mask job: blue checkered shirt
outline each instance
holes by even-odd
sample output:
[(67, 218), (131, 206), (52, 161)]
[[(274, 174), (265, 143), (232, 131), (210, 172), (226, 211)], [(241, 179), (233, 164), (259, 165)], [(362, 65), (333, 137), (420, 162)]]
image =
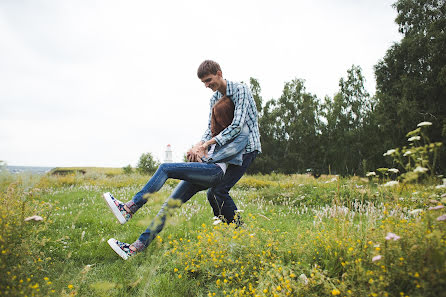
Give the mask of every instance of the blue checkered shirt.
[[(235, 82), (227, 81), (226, 95), (233, 101), (235, 106), (234, 117), (232, 123), (214, 138), (219, 145), (223, 145), (225, 144), (239, 135), (242, 125), (246, 123), (250, 131), (248, 139), (248, 143), (245, 149), (244, 153), (249, 153), (255, 151), (261, 152), (260, 136), (258, 122), (258, 115), (255, 102), (250, 89), (247, 85)], [(211, 129), (211, 122), (212, 108), (217, 101), (224, 95), (217, 91), (216, 91), (210, 100), (210, 112), (209, 116), (208, 127), (202, 138), (203, 142), (210, 140), (212, 136)]]

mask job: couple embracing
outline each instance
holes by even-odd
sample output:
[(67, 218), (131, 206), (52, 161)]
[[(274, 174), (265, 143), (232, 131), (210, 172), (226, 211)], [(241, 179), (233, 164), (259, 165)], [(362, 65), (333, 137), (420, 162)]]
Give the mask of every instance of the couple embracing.
[(204, 84), (206, 88), (210, 88), (214, 93), (210, 101), (210, 112), (208, 126), (201, 140), (187, 152), (188, 163), (163, 163), (143, 188), (128, 202), (124, 203), (114, 197), (109, 193), (105, 193), (103, 197), (113, 213), (121, 224), (126, 223), (150, 198), (150, 194), (159, 191), (169, 177), (181, 181), (163, 205), (155, 218), (137, 240), (130, 244), (112, 238), (107, 241), (110, 247), (121, 257), (125, 260), (144, 250), (164, 227), (168, 209), (177, 207), (186, 202), (198, 192), (207, 189), (207, 198), (213, 210), (214, 216), (228, 223), (240, 224), (235, 215), (237, 208), (229, 193), (230, 190), (244, 174), (261, 149), (257, 110), (249, 87), (243, 84), (224, 79), (219, 64), (208, 59), (200, 64), (197, 73), (198, 77)]

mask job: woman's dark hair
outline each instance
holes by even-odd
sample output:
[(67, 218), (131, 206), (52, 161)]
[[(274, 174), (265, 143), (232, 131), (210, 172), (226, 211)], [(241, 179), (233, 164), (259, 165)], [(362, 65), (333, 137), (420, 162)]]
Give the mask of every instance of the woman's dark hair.
[(225, 96), (224, 96), (216, 102), (212, 108), (211, 123), (211, 132), (213, 137), (217, 135), (232, 123), (234, 115), (235, 106), (231, 99)]

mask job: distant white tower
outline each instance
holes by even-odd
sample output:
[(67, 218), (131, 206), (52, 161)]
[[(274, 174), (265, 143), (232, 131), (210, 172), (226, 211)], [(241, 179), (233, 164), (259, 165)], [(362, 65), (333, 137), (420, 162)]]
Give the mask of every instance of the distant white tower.
[(167, 163), (171, 163), (173, 162), (172, 157), (172, 151), (171, 146), (172, 145), (168, 144), (166, 149), (165, 154), (164, 162)]

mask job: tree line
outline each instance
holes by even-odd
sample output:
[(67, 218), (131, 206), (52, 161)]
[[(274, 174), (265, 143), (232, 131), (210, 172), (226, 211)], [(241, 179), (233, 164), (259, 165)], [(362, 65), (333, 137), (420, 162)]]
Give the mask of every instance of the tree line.
[[(373, 97), (367, 92), (364, 85), (365, 79), (359, 66), (353, 65), (339, 82), (339, 91), (332, 97), (327, 96), (322, 99), (306, 91), (304, 80), (297, 78), (285, 83), (281, 96), (263, 103), (260, 83), (252, 77), (249, 82), (259, 113), (259, 122), (263, 152), (250, 167), (250, 173), (304, 173), (310, 170), (315, 174), (324, 173), (347, 175), (361, 175), (380, 167), (390, 167), (394, 165), (382, 155), (389, 149), (407, 145), (407, 133), (415, 128), (422, 120), (433, 123), (428, 135), (431, 141), (446, 143), (446, 5), (444, 0), (399, 0), (393, 6), (397, 11), (396, 21), (403, 36), (401, 41), (392, 45), (381, 60), (375, 65), (376, 93)], [(436, 169), (436, 174), (444, 173), (446, 166), (446, 154), (443, 146)]]

